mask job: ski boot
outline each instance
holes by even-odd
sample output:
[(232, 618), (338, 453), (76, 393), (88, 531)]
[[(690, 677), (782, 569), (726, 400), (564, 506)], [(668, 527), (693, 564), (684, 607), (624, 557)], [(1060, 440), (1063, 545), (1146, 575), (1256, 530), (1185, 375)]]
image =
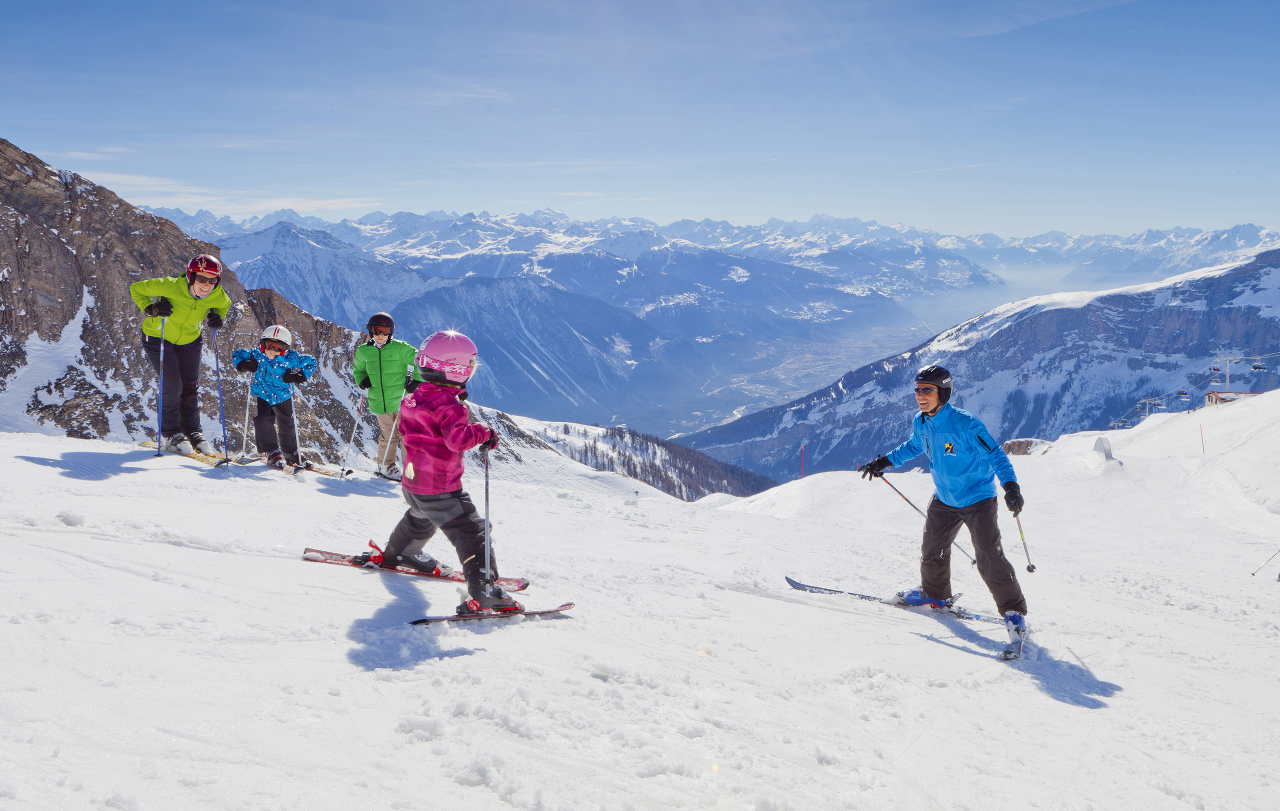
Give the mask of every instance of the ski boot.
[(191, 443), (183, 433), (178, 432), (164, 436), (161, 445), (162, 450), (183, 455), (189, 455), (193, 453), (194, 449)]
[(523, 610), (523, 606), (500, 587), (491, 583), (481, 583), (473, 585), (469, 583), (468, 589), (471, 596), (457, 607), (457, 614), (494, 613), (505, 613)]
[(204, 437), (202, 431), (196, 431), (188, 432), (186, 436), (190, 444), (193, 446), (194, 450), (208, 456), (216, 456), (216, 450), (211, 442)]
[(284, 471), (286, 467), (284, 456), (281, 451), (277, 450), (271, 452), (267, 455), (266, 462), (267, 466), (271, 467), (278, 470)]
[(909, 606), (928, 606), (938, 611), (950, 611), (953, 605), (957, 595), (943, 599), (934, 598), (929, 596), (921, 586), (911, 589), (901, 591), (896, 594), (894, 602), (898, 605)]
[(1004, 612), (1005, 625), (1008, 632), (1010, 641), (1000, 655), (1005, 659), (1016, 659), (1022, 656), (1025, 643), (1030, 633), (1025, 617), (1022, 613), (1013, 610)]
[(437, 577), (449, 575), (450, 571), (429, 555), (424, 554), (417, 556), (401, 554), (384, 554), (378, 565), (384, 568), (395, 568), (400, 567), (415, 570), (424, 574)]

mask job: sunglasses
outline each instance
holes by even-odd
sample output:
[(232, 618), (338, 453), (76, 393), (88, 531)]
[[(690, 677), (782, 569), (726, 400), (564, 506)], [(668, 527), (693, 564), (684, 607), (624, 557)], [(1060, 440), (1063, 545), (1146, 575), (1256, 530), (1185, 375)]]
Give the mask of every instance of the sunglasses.
[(372, 327), (372, 335), (384, 335), (388, 336), (392, 334), (392, 329), (385, 327)]
[(288, 346), (284, 343), (272, 340), (263, 340), (260, 345), (260, 349), (264, 352), (269, 350), (273, 350), (280, 353), (284, 353), (288, 350)]
[(918, 386), (913, 389), (916, 394), (931, 394), (937, 391), (937, 388), (933, 386)]

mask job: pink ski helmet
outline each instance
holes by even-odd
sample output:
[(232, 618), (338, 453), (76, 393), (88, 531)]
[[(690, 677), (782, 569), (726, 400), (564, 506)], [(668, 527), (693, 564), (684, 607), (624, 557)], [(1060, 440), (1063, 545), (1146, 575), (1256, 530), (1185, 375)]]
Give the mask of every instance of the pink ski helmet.
[(465, 334), (452, 330), (445, 330), (434, 333), (422, 343), (414, 361), (421, 367), (442, 373), (449, 382), (464, 383), (472, 376), (477, 364), (477, 347)]

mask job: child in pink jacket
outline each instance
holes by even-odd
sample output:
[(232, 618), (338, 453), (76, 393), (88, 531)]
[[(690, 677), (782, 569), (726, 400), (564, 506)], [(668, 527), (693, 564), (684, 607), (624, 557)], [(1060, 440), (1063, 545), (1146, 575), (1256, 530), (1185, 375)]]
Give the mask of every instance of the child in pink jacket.
[(402, 490), (409, 507), (391, 534), (380, 561), (370, 560), (384, 567), (404, 566), (432, 573), (441, 571), (437, 560), (421, 554), (426, 542), (440, 529), (455, 547), (471, 597), (457, 608), (460, 614), (483, 610), (506, 611), (521, 610), (521, 605), (493, 582), (497, 577), (496, 562), (489, 550), (491, 569), (486, 571), (485, 524), (462, 485), (464, 452), (479, 445), (490, 451), (498, 446), (498, 435), (486, 426), (469, 422), (464, 401), (467, 383), (476, 366), (477, 348), (468, 337), (456, 331), (440, 331), (425, 340), (415, 358), (425, 381), (404, 397), (400, 409), (400, 430), (405, 451)]

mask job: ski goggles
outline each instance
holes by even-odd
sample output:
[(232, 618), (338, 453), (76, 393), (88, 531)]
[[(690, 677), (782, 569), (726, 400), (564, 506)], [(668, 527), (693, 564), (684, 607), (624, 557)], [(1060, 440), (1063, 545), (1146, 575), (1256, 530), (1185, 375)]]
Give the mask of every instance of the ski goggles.
[(376, 326), (371, 329), (371, 335), (381, 335), (390, 336), (392, 333), (392, 328)]
[(265, 339), (260, 344), (260, 348), (264, 353), (271, 350), (281, 353), (288, 351), (288, 345), (281, 342), (269, 339)]
[(919, 394), (931, 394), (938, 391), (937, 387), (930, 385), (926, 385), (924, 386), (916, 386), (914, 389), (914, 393)]
[(211, 285), (216, 285), (219, 281), (219, 276), (214, 276), (206, 275), (199, 273), (194, 273), (192, 276), (192, 283), (199, 283)]

